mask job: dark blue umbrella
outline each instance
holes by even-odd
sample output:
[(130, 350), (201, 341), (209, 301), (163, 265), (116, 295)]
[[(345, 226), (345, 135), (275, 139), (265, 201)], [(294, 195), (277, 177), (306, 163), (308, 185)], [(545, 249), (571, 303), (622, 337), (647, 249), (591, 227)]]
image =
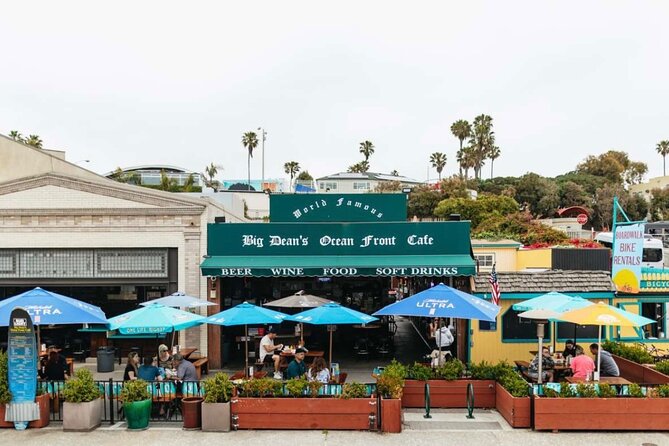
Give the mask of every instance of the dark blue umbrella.
[(440, 284), (389, 305), (374, 313), (373, 316), (388, 316), (393, 315), (438, 318), (448, 318), (475, 319), (494, 322), (500, 310), (500, 307), (482, 299), (443, 284)]

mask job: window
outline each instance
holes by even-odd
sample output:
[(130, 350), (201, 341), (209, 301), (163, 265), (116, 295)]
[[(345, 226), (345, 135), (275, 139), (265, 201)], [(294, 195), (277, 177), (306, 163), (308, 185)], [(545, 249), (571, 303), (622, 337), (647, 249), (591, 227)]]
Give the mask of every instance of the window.
[(497, 331), (497, 322), (495, 322), (479, 320), (479, 331)]
[[(523, 311), (516, 311), (510, 308), (502, 317), (502, 341), (509, 341), (519, 340), (526, 341), (533, 341), (537, 339), (537, 325), (531, 319), (522, 319), (517, 316)], [(550, 324), (545, 324), (544, 329), (545, 335), (543, 339), (550, 340)]]
[(475, 254), (474, 256), (479, 268), (482, 269), (486, 269), (491, 270), (495, 262), (495, 253), (487, 253), (485, 254)]
[(564, 339), (564, 340), (576, 338), (577, 344), (583, 344), (580, 340), (589, 339), (597, 339), (598, 335), (597, 331), (598, 327), (593, 325), (576, 325), (572, 323), (562, 322), (558, 322), (557, 327), (558, 339)]
[(320, 182), (319, 185), (319, 189), (322, 190), (337, 190), (337, 182)]
[(370, 183), (368, 182), (354, 182), (353, 185), (353, 189), (356, 190), (369, 190), (370, 188)]

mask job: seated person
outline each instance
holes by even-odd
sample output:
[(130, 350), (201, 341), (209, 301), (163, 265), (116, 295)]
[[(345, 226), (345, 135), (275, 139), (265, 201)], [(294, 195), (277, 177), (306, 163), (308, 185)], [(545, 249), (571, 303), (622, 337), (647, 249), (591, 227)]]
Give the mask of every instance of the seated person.
[(165, 344), (161, 344), (158, 349), (158, 367), (163, 369), (167, 373), (174, 368), (172, 355), (171, 357), (169, 349)]
[(39, 374), (41, 378), (50, 381), (63, 381), (68, 378), (69, 368), (67, 365), (66, 360), (54, 350), (49, 352), (47, 362), (42, 367)]
[(600, 372), (600, 376), (618, 377), (620, 374), (619, 368), (609, 352), (602, 350), (600, 353), (598, 344), (594, 343), (590, 345), (590, 350), (593, 355), (595, 355), (595, 364), (597, 364), (597, 356), (598, 352), (601, 355), (599, 360), (601, 369)]
[(180, 353), (176, 353), (173, 357), (174, 364), (177, 372), (176, 376), (172, 376), (172, 379), (180, 381), (198, 381), (196, 369), (193, 364), (189, 361), (183, 358), (183, 357)]
[(534, 359), (532, 360), (528, 369), (528, 375), (534, 379), (538, 379), (539, 375), (538, 370), (540, 359), (542, 362), (542, 382), (553, 382), (554, 376), (553, 372), (554, 362), (547, 347), (543, 347), (542, 352), (538, 352)]
[(149, 356), (144, 358), (143, 366), (142, 364), (138, 370), (138, 377), (143, 380), (151, 382), (152, 381), (162, 381), (162, 377), (158, 368), (156, 365), (158, 361)]
[(565, 359), (569, 356), (574, 357), (572, 358), (576, 357), (576, 347), (573, 340), (567, 340), (565, 343), (565, 347), (563, 352), (562, 354)]
[(577, 346), (574, 348), (576, 356), (571, 360), (570, 367), (573, 373), (573, 377), (578, 378), (585, 378), (591, 373), (595, 371), (595, 365), (593, 360), (588, 356), (584, 354), (584, 350), (581, 346)]
[(283, 348), (283, 344), (274, 345), (274, 340), (277, 334), (275, 328), (270, 327), (267, 334), (261, 339), (259, 351), (260, 361), (264, 363), (274, 363), (274, 378), (278, 380), (282, 378), (279, 368), (281, 358), (280, 353)]
[(305, 350), (301, 348), (297, 348), (295, 352), (294, 358), (289, 364), (285, 374), (285, 378), (288, 379), (299, 378), (304, 376), (306, 372), (306, 366), (304, 363), (305, 354)]
[(317, 381), (325, 384), (329, 383), (331, 377), (329, 369), (325, 360), (321, 357), (316, 357), (312, 365), (308, 370), (307, 377), (309, 381)]

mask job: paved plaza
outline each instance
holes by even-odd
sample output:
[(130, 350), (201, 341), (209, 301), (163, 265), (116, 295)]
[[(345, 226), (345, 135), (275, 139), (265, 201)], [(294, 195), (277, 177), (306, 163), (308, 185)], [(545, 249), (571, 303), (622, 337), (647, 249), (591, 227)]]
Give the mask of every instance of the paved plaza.
[(387, 445), (391, 446), (452, 445), (506, 445), (510, 446), (527, 445), (537, 446), (550, 445), (568, 445), (581, 444), (585, 446), (669, 446), (669, 433), (542, 433), (525, 430), (472, 431), (468, 430), (433, 431), (422, 431), (408, 430), (400, 434), (382, 434), (362, 432), (314, 431), (244, 431), (225, 433), (206, 433), (194, 431), (184, 431), (175, 426), (155, 427), (139, 432), (128, 432), (122, 423), (113, 427), (103, 427), (89, 433), (77, 433), (63, 432), (60, 425), (56, 424), (44, 429), (35, 429), (22, 432), (6, 429), (0, 430), (0, 444), (7, 445), (71, 446), (73, 444), (86, 444), (100, 446), (126, 444), (141, 444), (147, 446), (156, 444), (176, 444), (183, 446), (209, 444), (271, 444), (275, 446), (295, 446), (295, 443), (312, 446), (345, 446)]

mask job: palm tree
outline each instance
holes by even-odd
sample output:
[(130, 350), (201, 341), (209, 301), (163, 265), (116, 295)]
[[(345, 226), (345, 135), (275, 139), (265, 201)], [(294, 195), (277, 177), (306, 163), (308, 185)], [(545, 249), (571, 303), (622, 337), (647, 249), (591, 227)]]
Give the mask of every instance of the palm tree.
[(40, 149), (42, 148), (43, 142), (38, 135), (31, 134), (24, 142), (27, 145)]
[(365, 161), (368, 162), (369, 158), (374, 152), (374, 146), (372, 142), (367, 140), (361, 142), (359, 148), (359, 152), (365, 157)]
[(481, 168), (488, 157), (488, 154), (494, 145), (494, 133), (492, 130), (493, 125), (491, 116), (481, 114), (474, 119), (472, 130), (470, 137), (469, 144), (472, 149), (473, 165), (475, 175), (475, 179), (480, 179)]
[(461, 149), (457, 151), (456, 156), (456, 160), (458, 164), (459, 168), (459, 175), (462, 180), (463, 176), (463, 170), (465, 158), (465, 149)]
[(209, 166), (205, 166), (205, 174), (203, 175), (204, 179), (205, 186), (211, 188), (217, 193), (220, 187), (220, 182), (214, 178), (220, 169), (222, 169), (222, 166), (216, 165), (212, 162)]
[(300, 171), (300, 167), (298, 162), (292, 161), (284, 163), (284, 169), (285, 173), (290, 175), (290, 184), (292, 188), (293, 179), (298, 172)]
[(358, 163), (352, 165), (348, 167), (348, 172), (355, 173), (364, 173), (368, 171), (369, 169), (369, 163), (365, 160)]
[(468, 181), (468, 173), (469, 169), (475, 168), (476, 162), (474, 153), (474, 149), (470, 146), (469, 146), (462, 149), (461, 159), (463, 160), (461, 165), (464, 170), (464, 179)]
[(392, 170), (394, 171), (390, 172), (390, 175), (393, 176), (400, 176), (399, 172), (396, 170)]
[(446, 164), (447, 159), (445, 154), (440, 152), (436, 152), (430, 155), (430, 160), (432, 167), (436, 168), (439, 178), (439, 182), (441, 182), (441, 174)]
[(491, 180), (493, 177), (493, 168), (494, 160), (500, 157), (501, 152), (498, 146), (492, 146), (488, 154), (489, 159), (490, 157), (491, 163)]
[(666, 176), (666, 157), (669, 153), (669, 140), (664, 140), (660, 142), (659, 142), (656, 147), (657, 152), (663, 157), (663, 176)]
[(258, 145), (258, 141), (257, 136), (255, 132), (250, 131), (243, 134), (242, 140), (242, 144), (248, 151), (247, 165), (248, 179), (248, 190), (251, 191), (250, 176), (250, 158), (252, 157), (253, 151)]
[(467, 120), (458, 120), (452, 124), (451, 129), (450, 127), (452, 133), (455, 137), (459, 139), (460, 143), (460, 152), (463, 148), (463, 141), (471, 136), (471, 127)]
[(9, 132), (9, 137), (16, 141), (21, 142), (25, 141), (21, 133), (15, 130), (13, 130)]

